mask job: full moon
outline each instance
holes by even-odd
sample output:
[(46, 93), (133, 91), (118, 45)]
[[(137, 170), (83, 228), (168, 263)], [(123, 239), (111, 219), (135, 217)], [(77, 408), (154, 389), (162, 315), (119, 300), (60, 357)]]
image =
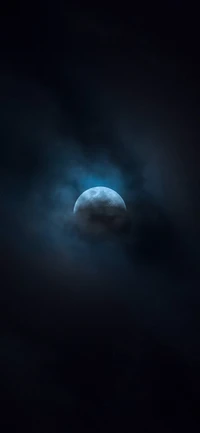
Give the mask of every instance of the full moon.
[(83, 192), (79, 197), (75, 203), (73, 211), (76, 222), (79, 228), (85, 231), (96, 233), (102, 233), (112, 231), (120, 231), (124, 226), (126, 221), (127, 215), (127, 210), (125, 202), (122, 198), (117, 192), (112, 189), (102, 186), (97, 186), (89, 189)]

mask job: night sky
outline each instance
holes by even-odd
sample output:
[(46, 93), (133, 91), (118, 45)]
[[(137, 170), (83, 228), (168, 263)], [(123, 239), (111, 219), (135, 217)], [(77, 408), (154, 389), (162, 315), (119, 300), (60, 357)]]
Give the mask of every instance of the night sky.
[[(199, 140), (200, 99), (199, 16), (191, 6), (184, 7), (181, 1), (170, 1), (155, 7), (142, 2), (138, 5), (98, 3), (52, 1), (21, 4), (21, 9), (4, 5), (0, 26), (1, 61), (0, 66), (0, 177), (0, 389), (0, 431), (36, 433), (155, 433), (200, 432), (199, 398), (200, 394), (200, 270), (199, 265), (200, 251)], [(84, 190), (95, 186), (104, 186), (115, 189), (125, 201), (131, 222), (129, 230), (112, 238), (83, 236), (74, 229), (72, 212), (75, 201)]]

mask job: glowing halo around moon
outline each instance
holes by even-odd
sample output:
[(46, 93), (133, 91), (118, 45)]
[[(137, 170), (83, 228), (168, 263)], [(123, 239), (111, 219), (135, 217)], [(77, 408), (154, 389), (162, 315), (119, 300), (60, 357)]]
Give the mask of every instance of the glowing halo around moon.
[(117, 192), (110, 188), (102, 186), (99, 186), (88, 189), (81, 194), (76, 201), (74, 207), (73, 212), (78, 228), (86, 232), (91, 232), (97, 234), (105, 233), (113, 231), (119, 231), (124, 224), (127, 216), (127, 210), (125, 202), (122, 198)]

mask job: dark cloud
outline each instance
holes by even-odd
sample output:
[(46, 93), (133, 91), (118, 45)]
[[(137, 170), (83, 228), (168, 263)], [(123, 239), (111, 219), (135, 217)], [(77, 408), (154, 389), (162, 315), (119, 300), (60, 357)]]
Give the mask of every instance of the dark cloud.
[[(0, 315), (2, 332), (0, 340), (1, 368), (2, 431), (12, 427), (13, 431), (50, 432), (126, 432), (178, 432), (185, 429), (198, 431), (199, 361), (199, 217), (198, 194), (199, 174), (197, 104), (198, 94), (196, 56), (193, 43), (188, 47), (185, 32), (178, 17), (180, 5), (166, 6), (165, 16), (157, 22), (138, 13), (130, 14), (123, 10), (76, 8), (72, 5), (67, 10), (62, 2), (59, 6), (49, 4), (41, 21), (27, 15), (27, 21), (20, 27), (12, 17), (13, 30), (18, 28), (16, 39), (9, 36), (6, 16), (4, 23), (4, 45), (0, 83), (1, 97), (1, 132), (0, 187), (1, 201), (0, 224), (1, 247), (0, 270), (1, 274)], [(80, 235), (74, 227), (72, 211), (76, 199), (85, 189), (102, 184), (117, 191), (125, 200), (131, 221), (130, 231), (114, 238), (96, 238)]]

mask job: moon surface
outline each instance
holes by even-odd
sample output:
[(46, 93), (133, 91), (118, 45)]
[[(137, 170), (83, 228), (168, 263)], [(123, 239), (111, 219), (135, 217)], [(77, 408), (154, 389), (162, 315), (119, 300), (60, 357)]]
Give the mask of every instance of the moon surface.
[(122, 198), (117, 192), (112, 189), (102, 186), (97, 186), (89, 189), (85, 191), (80, 195), (75, 203), (73, 211), (78, 227), (83, 230), (95, 233), (102, 233), (112, 231), (119, 231), (124, 225), (127, 215), (127, 210), (125, 202)]

